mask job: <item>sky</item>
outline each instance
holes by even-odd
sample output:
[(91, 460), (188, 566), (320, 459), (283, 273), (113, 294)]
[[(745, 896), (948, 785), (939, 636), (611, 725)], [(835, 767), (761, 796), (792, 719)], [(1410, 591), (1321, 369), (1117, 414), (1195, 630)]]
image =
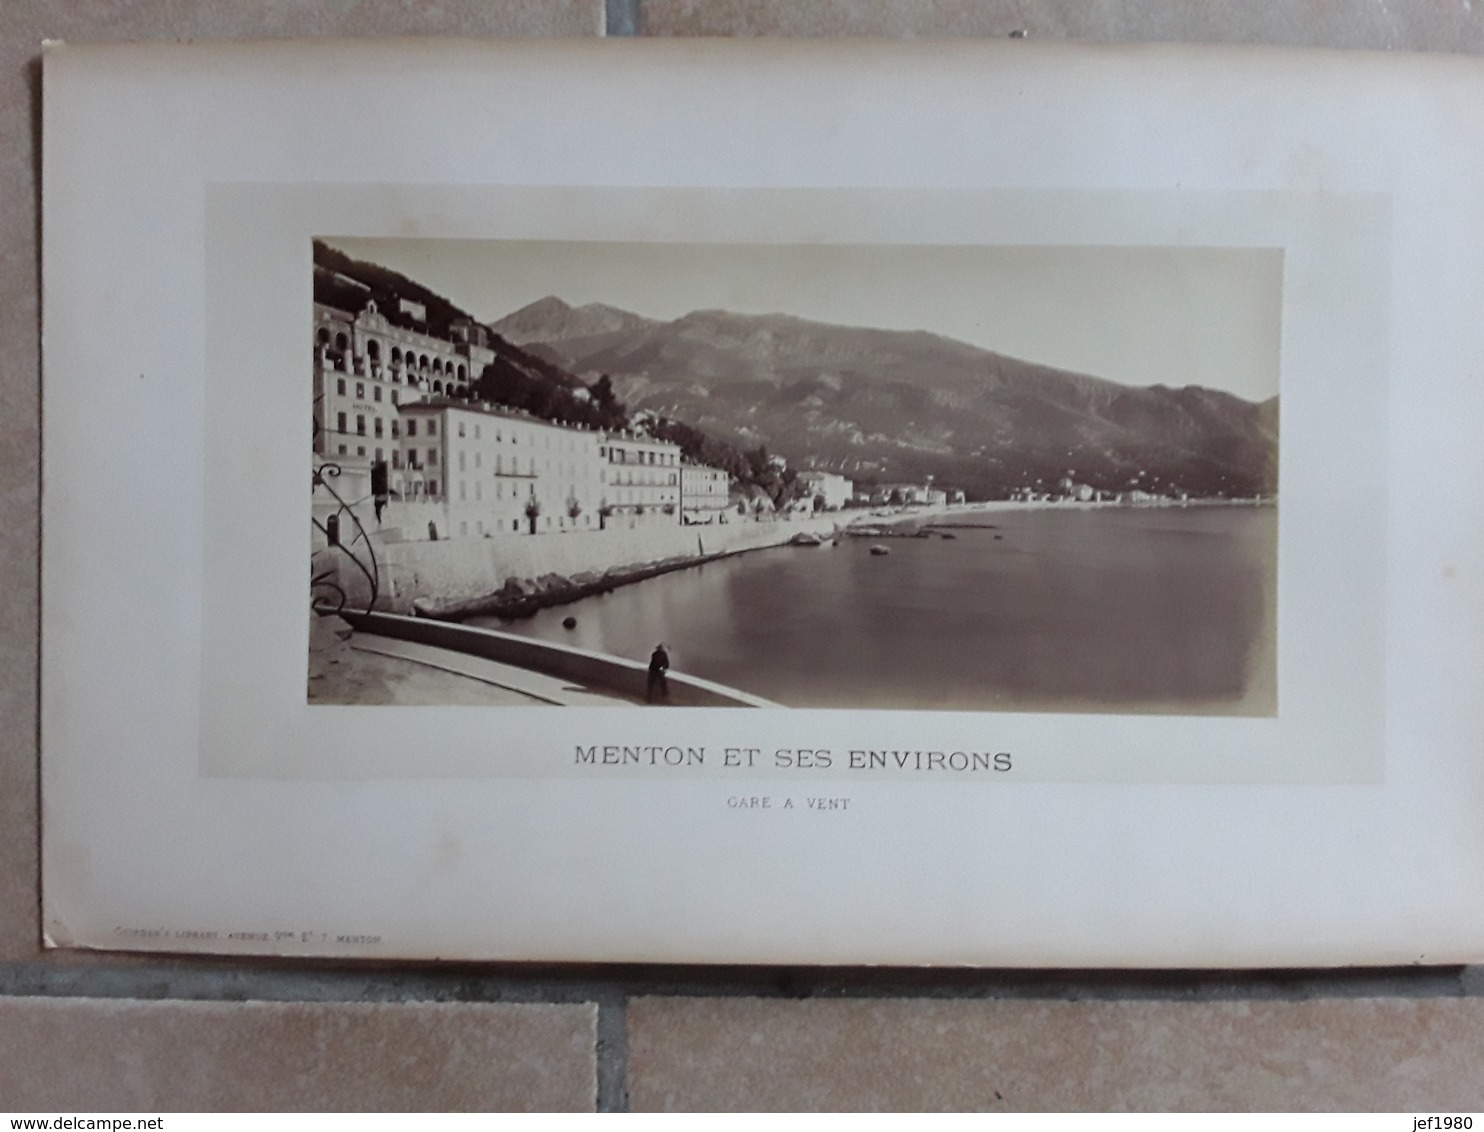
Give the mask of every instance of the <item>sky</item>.
[(1278, 393), (1282, 281), (1282, 253), (1275, 249), (1140, 247), (1045, 247), (817, 244), (811, 245), (325, 238), (347, 254), (392, 268), (448, 298), (483, 321), (493, 322), (536, 300), (552, 294), (576, 307), (595, 301), (666, 321), (703, 308), (750, 314), (781, 313), (827, 323), (934, 332), (1001, 353), (1133, 385), (1197, 385), (1229, 391), (1253, 401)]

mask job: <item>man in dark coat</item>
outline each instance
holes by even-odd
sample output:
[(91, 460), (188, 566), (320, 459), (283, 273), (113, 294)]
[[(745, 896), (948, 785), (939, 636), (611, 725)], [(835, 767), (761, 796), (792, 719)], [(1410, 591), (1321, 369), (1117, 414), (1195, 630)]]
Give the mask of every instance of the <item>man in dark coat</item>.
[(647, 701), (654, 704), (657, 700), (657, 693), (660, 700), (668, 699), (668, 685), (666, 674), (670, 665), (670, 660), (665, 646), (662, 641), (656, 647), (651, 655), (648, 668)]

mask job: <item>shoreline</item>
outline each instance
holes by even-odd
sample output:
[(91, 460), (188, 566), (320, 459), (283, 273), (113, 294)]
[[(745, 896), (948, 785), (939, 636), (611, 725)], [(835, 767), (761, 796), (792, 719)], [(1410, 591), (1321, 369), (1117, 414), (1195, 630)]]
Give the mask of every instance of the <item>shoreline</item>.
[(838, 537), (839, 525), (832, 520), (825, 523), (811, 517), (809, 521), (772, 523), (778, 538), (754, 544), (730, 547), (706, 553), (677, 555), (651, 561), (611, 566), (599, 573), (592, 571), (578, 572), (569, 577), (552, 572), (535, 578), (509, 577), (501, 587), (482, 595), (436, 605), (426, 597), (413, 600), (412, 616), (459, 623), (471, 617), (490, 616), (508, 620), (522, 620), (542, 610), (568, 604), (665, 574), (756, 551), (786, 546), (796, 534), (809, 533), (825, 538)]
[[(424, 596), (412, 601), (412, 616), (458, 623), (474, 617), (493, 617), (509, 621), (526, 619), (543, 610), (569, 604), (662, 575), (761, 550), (785, 547), (796, 534), (807, 533), (826, 539), (845, 537), (871, 537), (853, 528), (870, 527), (899, 527), (927, 520), (931, 526), (946, 517), (1000, 514), (1041, 510), (1162, 509), (1216, 506), (1275, 506), (1276, 500), (1218, 500), (1129, 502), (1057, 500), (996, 500), (905, 508), (885, 516), (866, 509), (830, 513), (827, 518), (814, 516), (802, 521), (776, 520), (777, 540), (694, 555), (679, 555), (650, 562), (613, 566), (598, 574), (588, 570), (569, 577), (552, 572), (536, 578), (508, 578), (501, 587), (479, 596), (439, 604)], [(880, 535), (885, 538), (915, 537), (891, 532)]]

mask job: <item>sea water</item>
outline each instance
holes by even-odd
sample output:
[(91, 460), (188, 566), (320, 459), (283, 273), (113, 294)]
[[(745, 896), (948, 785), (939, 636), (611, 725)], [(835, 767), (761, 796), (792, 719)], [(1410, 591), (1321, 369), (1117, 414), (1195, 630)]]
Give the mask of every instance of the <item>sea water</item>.
[(782, 546), (670, 573), (513, 622), (483, 617), (472, 622), (645, 662), (657, 643), (665, 642), (673, 668), (796, 707), (1190, 713), (1272, 715), (1276, 708), (1275, 643), (1276, 511), (1272, 507), (1231, 506), (1056, 508), (965, 513), (937, 520), (933, 529), (954, 538), (844, 538), (817, 548)]

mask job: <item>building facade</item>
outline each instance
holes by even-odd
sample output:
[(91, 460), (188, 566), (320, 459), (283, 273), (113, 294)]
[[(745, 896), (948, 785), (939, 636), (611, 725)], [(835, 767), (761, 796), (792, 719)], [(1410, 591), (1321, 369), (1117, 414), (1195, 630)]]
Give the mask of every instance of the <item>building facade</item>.
[(675, 444), (628, 432), (607, 434), (602, 449), (610, 471), (604, 500), (615, 514), (636, 517), (663, 517), (676, 524), (680, 523), (681, 497), (680, 474), (680, 448)]
[(799, 472), (798, 480), (805, 485), (810, 499), (823, 498), (823, 508), (830, 510), (839, 510), (852, 500), (854, 490), (852, 481), (837, 474), (819, 471)]
[(723, 470), (702, 465), (681, 463), (680, 473), (683, 521), (689, 523), (725, 522), (730, 511), (730, 475)]
[(496, 357), (483, 328), (461, 319), (454, 324), (452, 341), (391, 325), (372, 300), (357, 314), (314, 303), (314, 362), (315, 452), (328, 458), (353, 457), (389, 461), (398, 447), (400, 405), (424, 395), (468, 397), (475, 380)]
[(388, 477), (395, 497), (411, 503), (425, 501), (440, 504), (445, 518), (438, 537), (474, 537), (598, 530), (603, 524), (601, 513), (610, 475), (603, 433), (564, 426), (475, 403), (436, 398), (401, 405), (400, 450)]

